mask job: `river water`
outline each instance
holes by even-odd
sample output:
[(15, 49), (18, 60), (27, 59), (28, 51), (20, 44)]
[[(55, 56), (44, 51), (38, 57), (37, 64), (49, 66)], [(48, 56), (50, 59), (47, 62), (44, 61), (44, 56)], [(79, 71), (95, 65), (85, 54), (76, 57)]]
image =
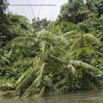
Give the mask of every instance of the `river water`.
[(0, 103), (103, 103), (103, 91), (99, 91), (101, 90), (97, 91), (86, 91), (75, 93), (71, 93), (67, 95), (57, 95), (45, 97), (30, 98), (25, 98), (19, 99), (21, 98), (17, 99), (18, 98), (10, 99), (0, 99)]

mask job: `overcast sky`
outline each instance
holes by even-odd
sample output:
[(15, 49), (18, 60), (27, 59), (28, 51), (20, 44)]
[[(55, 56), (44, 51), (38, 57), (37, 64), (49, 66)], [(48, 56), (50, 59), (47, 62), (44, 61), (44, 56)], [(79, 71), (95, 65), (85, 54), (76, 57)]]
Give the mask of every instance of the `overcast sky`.
[[(35, 15), (35, 17), (43, 18), (46, 18), (50, 20), (55, 20), (58, 15), (60, 12), (60, 6), (68, 1), (69, 0), (8, 0), (10, 5), (9, 7), (9, 11), (13, 11), (11, 12), (15, 13), (25, 16), (31, 20)], [(34, 12), (34, 16), (33, 15), (32, 11), (30, 6), (29, 5), (28, 7), (29, 1), (32, 6), (33, 12)], [(40, 6), (40, 4), (43, 4), (47, 6)], [(49, 6), (47, 5), (51, 4), (51, 6)]]

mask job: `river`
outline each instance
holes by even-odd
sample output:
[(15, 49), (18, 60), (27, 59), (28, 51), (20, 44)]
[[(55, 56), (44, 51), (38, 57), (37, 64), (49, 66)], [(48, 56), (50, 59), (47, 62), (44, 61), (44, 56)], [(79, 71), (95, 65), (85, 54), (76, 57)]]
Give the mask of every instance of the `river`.
[(0, 103), (103, 103), (103, 91), (98, 90), (100, 91), (84, 91), (75, 93), (71, 93), (67, 95), (57, 95), (44, 97), (30, 98), (25, 98), (19, 99), (21, 98), (17, 99), (18, 98), (10, 99), (0, 99)]

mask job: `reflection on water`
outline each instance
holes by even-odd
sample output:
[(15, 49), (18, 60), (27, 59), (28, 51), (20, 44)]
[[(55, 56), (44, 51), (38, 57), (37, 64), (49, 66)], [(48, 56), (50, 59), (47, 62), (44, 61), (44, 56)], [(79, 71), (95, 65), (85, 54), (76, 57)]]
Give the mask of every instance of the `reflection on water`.
[(72, 93), (68, 95), (60, 95), (56, 96), (42, 97), (38, 98), (40, 97), (32, 99), (31, 98), (27, 99), (28, 98), (23, 99), (25, 98), (21, 99), (0, 99), (0, 103), (103, 103), (103, 91), (83, 91), (85, 92), (73, 93)]

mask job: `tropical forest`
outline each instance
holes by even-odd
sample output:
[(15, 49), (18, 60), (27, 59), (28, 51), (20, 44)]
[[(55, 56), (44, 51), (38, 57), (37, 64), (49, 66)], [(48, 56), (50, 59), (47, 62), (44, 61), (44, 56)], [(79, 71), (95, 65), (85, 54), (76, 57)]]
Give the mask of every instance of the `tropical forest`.
[(7, 8), (9, 5), (6, 0), (0, 0), (0, 97), (27, 97), (44, 96), (62, 94), (70, 94), (68, 93), (84, 90), (92, 90), (103, 89), (103, 0), (70, 0), (66, 3), (61, 6), (60, 13), (55, 21), (48, 20), (45, 18), (42, 19), (38, 18), (33, 18), (31, 23), (26, 17), (19, 15), (11, 13), (13, 12), (6, 13)]

